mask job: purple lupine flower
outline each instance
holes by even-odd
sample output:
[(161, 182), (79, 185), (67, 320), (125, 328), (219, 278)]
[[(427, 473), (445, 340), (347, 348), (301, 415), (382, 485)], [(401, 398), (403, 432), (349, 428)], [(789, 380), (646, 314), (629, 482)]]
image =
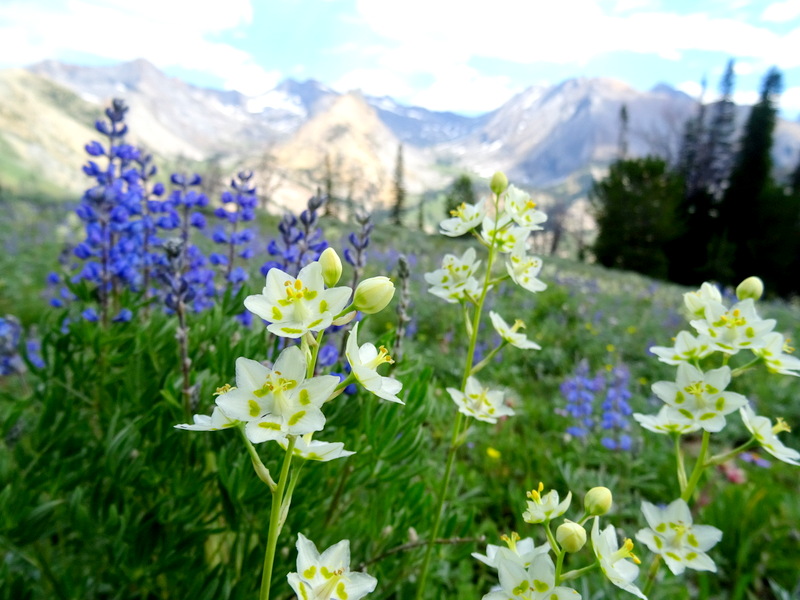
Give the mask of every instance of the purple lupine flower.
[(605, 382), (602, 376), (591, 376), (588, 361), (584, 358), (579, 363), (573, 375), (562, 382), (560, 389), (562, 395), (566, 400), (566, 404), (562, 414), (573, 418), (573, 424), (567, 427), (567, 433), (575, 437), (586, 438), (595, 427), (594, 406), (597, 395), (603, 390)]
[(631, 437), (627, 432), (630, 428), (630, 418), (632, 410), (628, 402), (632, 395), (629, 389), (630, 372), (626, 365), (620, 364), (613, 368), (610, 374), (610, 381), (606, 391), (606, 396), (601, 405), (602, 412), (600, 426), (604, 434), (600, 442), (607, 448), (615, 450), (630, 450), (632, 445)]
[(322, 231), (318, 226), (318, 211), (324, 202), (324, 198), (316, 196), (308, 200), (307, 208), (301, 214), (299, 219), (290, 213), (285, 214), (278, 226), (280, 237), (269, 242), (266, 249), (272, 258), (262, 266), (261, 271), (264, 275), (271, 268), (275, 266), (295, 277), (302, 267), (311, 262), (318, 260), (320, 255), (328, 246)]

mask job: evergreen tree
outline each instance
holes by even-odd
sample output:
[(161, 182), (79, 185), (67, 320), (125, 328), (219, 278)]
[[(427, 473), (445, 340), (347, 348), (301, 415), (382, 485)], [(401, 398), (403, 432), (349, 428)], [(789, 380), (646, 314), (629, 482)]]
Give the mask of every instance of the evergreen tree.
[(732, 100), (734, 81), (734, 61), (730, 60), (720, 83), (720, 100), (711, 107), (711, 125), (705, 126), (706, 110), (701, 97), (697, 115), (688, 122), (681, 155), (680, 171), (685, 181), (684, 194), (678, 211), (682, 234), (670, 244), (667, 250), (670, 265), (669, 276), (673, 281), (693, 285), (710, 278), (720, 277), (720, 269), (725, 270), (726, 255), (724, 239), (716, 218), (723, 191), (727, 186), (733, 159), (733, 136), (735, 128), (735, 105)]
[(679, 175), (669, 170), (667, 163), (662, 158), (646, 157), (647, 158), (622, 160), (612, 164), (606, 178), (594, 183), (590, 196), (598, 230), (593, 249), (597, 261), (605, 266), (636, 271), (654, 277), (665, 278), (669, 272), (665, 245), (679, 234), (679, 226), (676, 220), (676, 211), (682, 195), (683, 183)]
[(711, 121), (708, 132), (708, 136), (702, 156), (706, 163), (706, 169), (701, 182), (704, 188), (717, 200), (721, 199), (726, 187), (734, 161), (735, 105), (733, 101), (734, 83), (734, 60), (730, 59), (720, 83), (720, 100), (713, 106)]
[(475, 204), (476, 199), (471, 178), (467, 174), (462, 174), (452, 184), (446, 196), (445, 205), (445, 213), (446, 218), (451, 217), (453, 212), (462, 204)]
[(748, 276), (762, 270), (764, 261), (776, 259), (775, 248), (763, 238), (781, 236), (780, 232), (772, 227), (781, 225), (774, 220), (780, 212), (772, 203), (780, 201), (773, 192), (774, 184), (771, 179), (772, 162), (771, 155), (774, 131), (777, 120), (777, 100), (782, 88), (782, 75), (776, 68), (772, 68), (763, 79), (759, 102), (753, 106), (745, 127), (734, 169), (720, 208), (720, 218), (723, 234), (730, 245), (730, 283), (736, 283)]
[(396, 225), (402, 225), (401, 215), (404, 208), (406, 193), (404, 181), (403, 147), (401, 143), (398, 148), (394, 177), (394, 202), (392, 210), (392, 222)]
[(621, 160), (627, 158), (628, 150), (629, 117), (626, 104), (622, 104), (619, 115), (620, 123), (620, 129), (618, 143), (618, 159)]

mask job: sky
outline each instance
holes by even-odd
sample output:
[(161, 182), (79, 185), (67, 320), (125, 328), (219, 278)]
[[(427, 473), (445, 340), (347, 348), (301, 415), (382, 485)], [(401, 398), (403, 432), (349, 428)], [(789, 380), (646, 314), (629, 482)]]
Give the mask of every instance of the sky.
[(49, 58), (80, 65), (104, 65), (144, 57), (168, 74), (201, 86), (238, 90), (251, 96), (266, 92), (285, 78), (318, 80), (341, 92), (358, 89), (369, 95), (390, 96), (402, 103), (469, 114), (491, 111), (531, 85), (554, 84), (573, 77), (608, 77), (621, 80), (642, 91), (663, 82), (698, 97), (703, 79), (708, 81), (705, 100), (713, 100), (728, 59), (736, 60), (736, 102), (750, 105), (757, 100), (761, 80), (771, 65), (781, 69), (785, 81), (779, 104), (784, 118), (800, 118), (800, 0), (221, 0), (0, 0), (0, 68), (21, 67)]

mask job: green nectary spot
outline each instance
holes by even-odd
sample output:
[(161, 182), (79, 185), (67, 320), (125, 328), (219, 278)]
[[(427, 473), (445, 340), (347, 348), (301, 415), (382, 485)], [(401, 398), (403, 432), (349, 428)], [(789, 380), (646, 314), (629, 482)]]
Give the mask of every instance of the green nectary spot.
[(675, 401), (676, 404), (680, 404), (684, 402), (685, 398), (684, 394), (680, 391), (676, 392)]
[(695, 547), (699, 546), (698, 540), (697, 540), (695, 535), (694, 534), (690, 534), (687, 536), (687, 540), (689, 544)]
[(709, 420), (715, 418), (717, 415), (717, 413), (705, 413), (699, 417), (699, 420), (703, 421), (704, 420)]
[(661, 523), (655, 527), (655, 531), (662, 533), (666, 531), (667, 527), (665, 523)]
[(663, 543), (660, 537), (656, 536), (654, 536), (654, 540), (657, 547), (660, 549), (663, 547)]
[(327, 567), (323, 566), (320, 568), (320, 572), (325, 579), (329, 579), (334, 576), (334, 573), (328, 570)]
[(720, 396), (717, 400), (715, 404), (715, 407), (717, 411), (722, 411), (724, 407), (725, 403), (725, 401), (724, 397)]
[(745, 331), (745, 333), (746, 337), (751, 338), (755, 337), (755, 332), (753, 328), (751, 327), (747, 327)]
[(341, 581), (337, 584), (336, 589), (336, 593), (340, 600), (347, 600), (348, 596), (344, 582)]
[(313, 290), (307, 290), (306, 288), (304, 295), (307, 300), (313, 300), (318, 294), (318, 292)]
[(694, 552), (691, 552), (686, 554), (685, 558), (690, 561), (698, 557), (698, 554)]
[(318, 319), (314, 321), (310, 323), (309, 322), (308, 328), (311, 329), (319, 325), (324, 320), (320, 319)]
[(251, 399), (248, 402), (248, 412), (251, 417), (258, 417), (260, 410), (260, 408), (257, 402)]
[(693, 414), (689, 411), (685, 409), (679, 409), (679, 413), (683, 415), (685, 417), (690, 419), (693, 418)]
[(319, 311), (323, 313), (328, 311), (329, 310), (329, 306), (326, 300), (321, 300), (319, 306)]
[(299, 401), (301, 405), (308, 405), (310, 402), (310, 395), (307, 389), (302, 389), (299, 393)]
[(257, 427), (274, 430), (280, 430), (280, 425), (276, 423), (268, 422), (260, 422)]
[(676, 554), (672, 552), (667, 552), (666, 551), (665, 556), (669, 557), (679, 562), (683, 562), (682, 561), (681, 557)]
[(282, 319), (283, 317), (282, 312), (279, 310), (277, 306), (273, 306), (272, 309), (272, 318), (274, 321), (278, 321)]
[(539, 580), (535, 580), (534, 579), (533, 584), (534, 589), (538, 592), (545, 592), (549, 589), (549, 585), (546, 583)]
[(305, 579), (309, 579), (313, 578), (316, 573), (316, 567), (317, 566), (313, 565), (304, 571), (303, 570), (303, 575)]
[(285, 327), (282, 327), (281, 330), (282, 332), (290, 334), (299, 334), (303, 332), (303, 330), (301, 329)]
[(288, 422), (289, 425), (292, 426), (296, 424), (306, 415), (306, 411), (300, 411), (292, 415)]

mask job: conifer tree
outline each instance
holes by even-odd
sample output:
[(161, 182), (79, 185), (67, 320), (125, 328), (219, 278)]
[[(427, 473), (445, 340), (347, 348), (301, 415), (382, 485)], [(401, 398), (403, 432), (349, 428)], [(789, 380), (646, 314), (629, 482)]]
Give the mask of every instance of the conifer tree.
[(628, 149), (629, 115), (628, 114), (627, 106), (623, 104), (620, 109), (619, 117), (620, 121), (620, 129), (618, 143), (618, 159), (623, 161), (626, 157), (627, 159)]
[(396, 225), (402, 225), (401, 215), (404, 208), (406, 193), (404, 182), (404, 172), (403, 147), (401, 143), (398, 148), (394, 177), (394, 202), (392, 210), (392, 222)]
[(765, 261), (774, 259), (776, 249), (767, 249), (765, 237), (781, 237), (782, 224), (776, 221), (779, 211), (771, 204), (778, 201), (772, 190), (775, 186), (771, 179), (772, 161), (771, 154), (774, 132), (777, 120), (777, 101), (782, 88), (782, 77), (780, 71), (773, 67), (764, 78), (758, 102), (753, 106), (746, 124), (730, 182), (720, 207), (720, 219), (724, 236), (730, 246), (730, 282), (739, 281), (756, 271), (761, 272)]

